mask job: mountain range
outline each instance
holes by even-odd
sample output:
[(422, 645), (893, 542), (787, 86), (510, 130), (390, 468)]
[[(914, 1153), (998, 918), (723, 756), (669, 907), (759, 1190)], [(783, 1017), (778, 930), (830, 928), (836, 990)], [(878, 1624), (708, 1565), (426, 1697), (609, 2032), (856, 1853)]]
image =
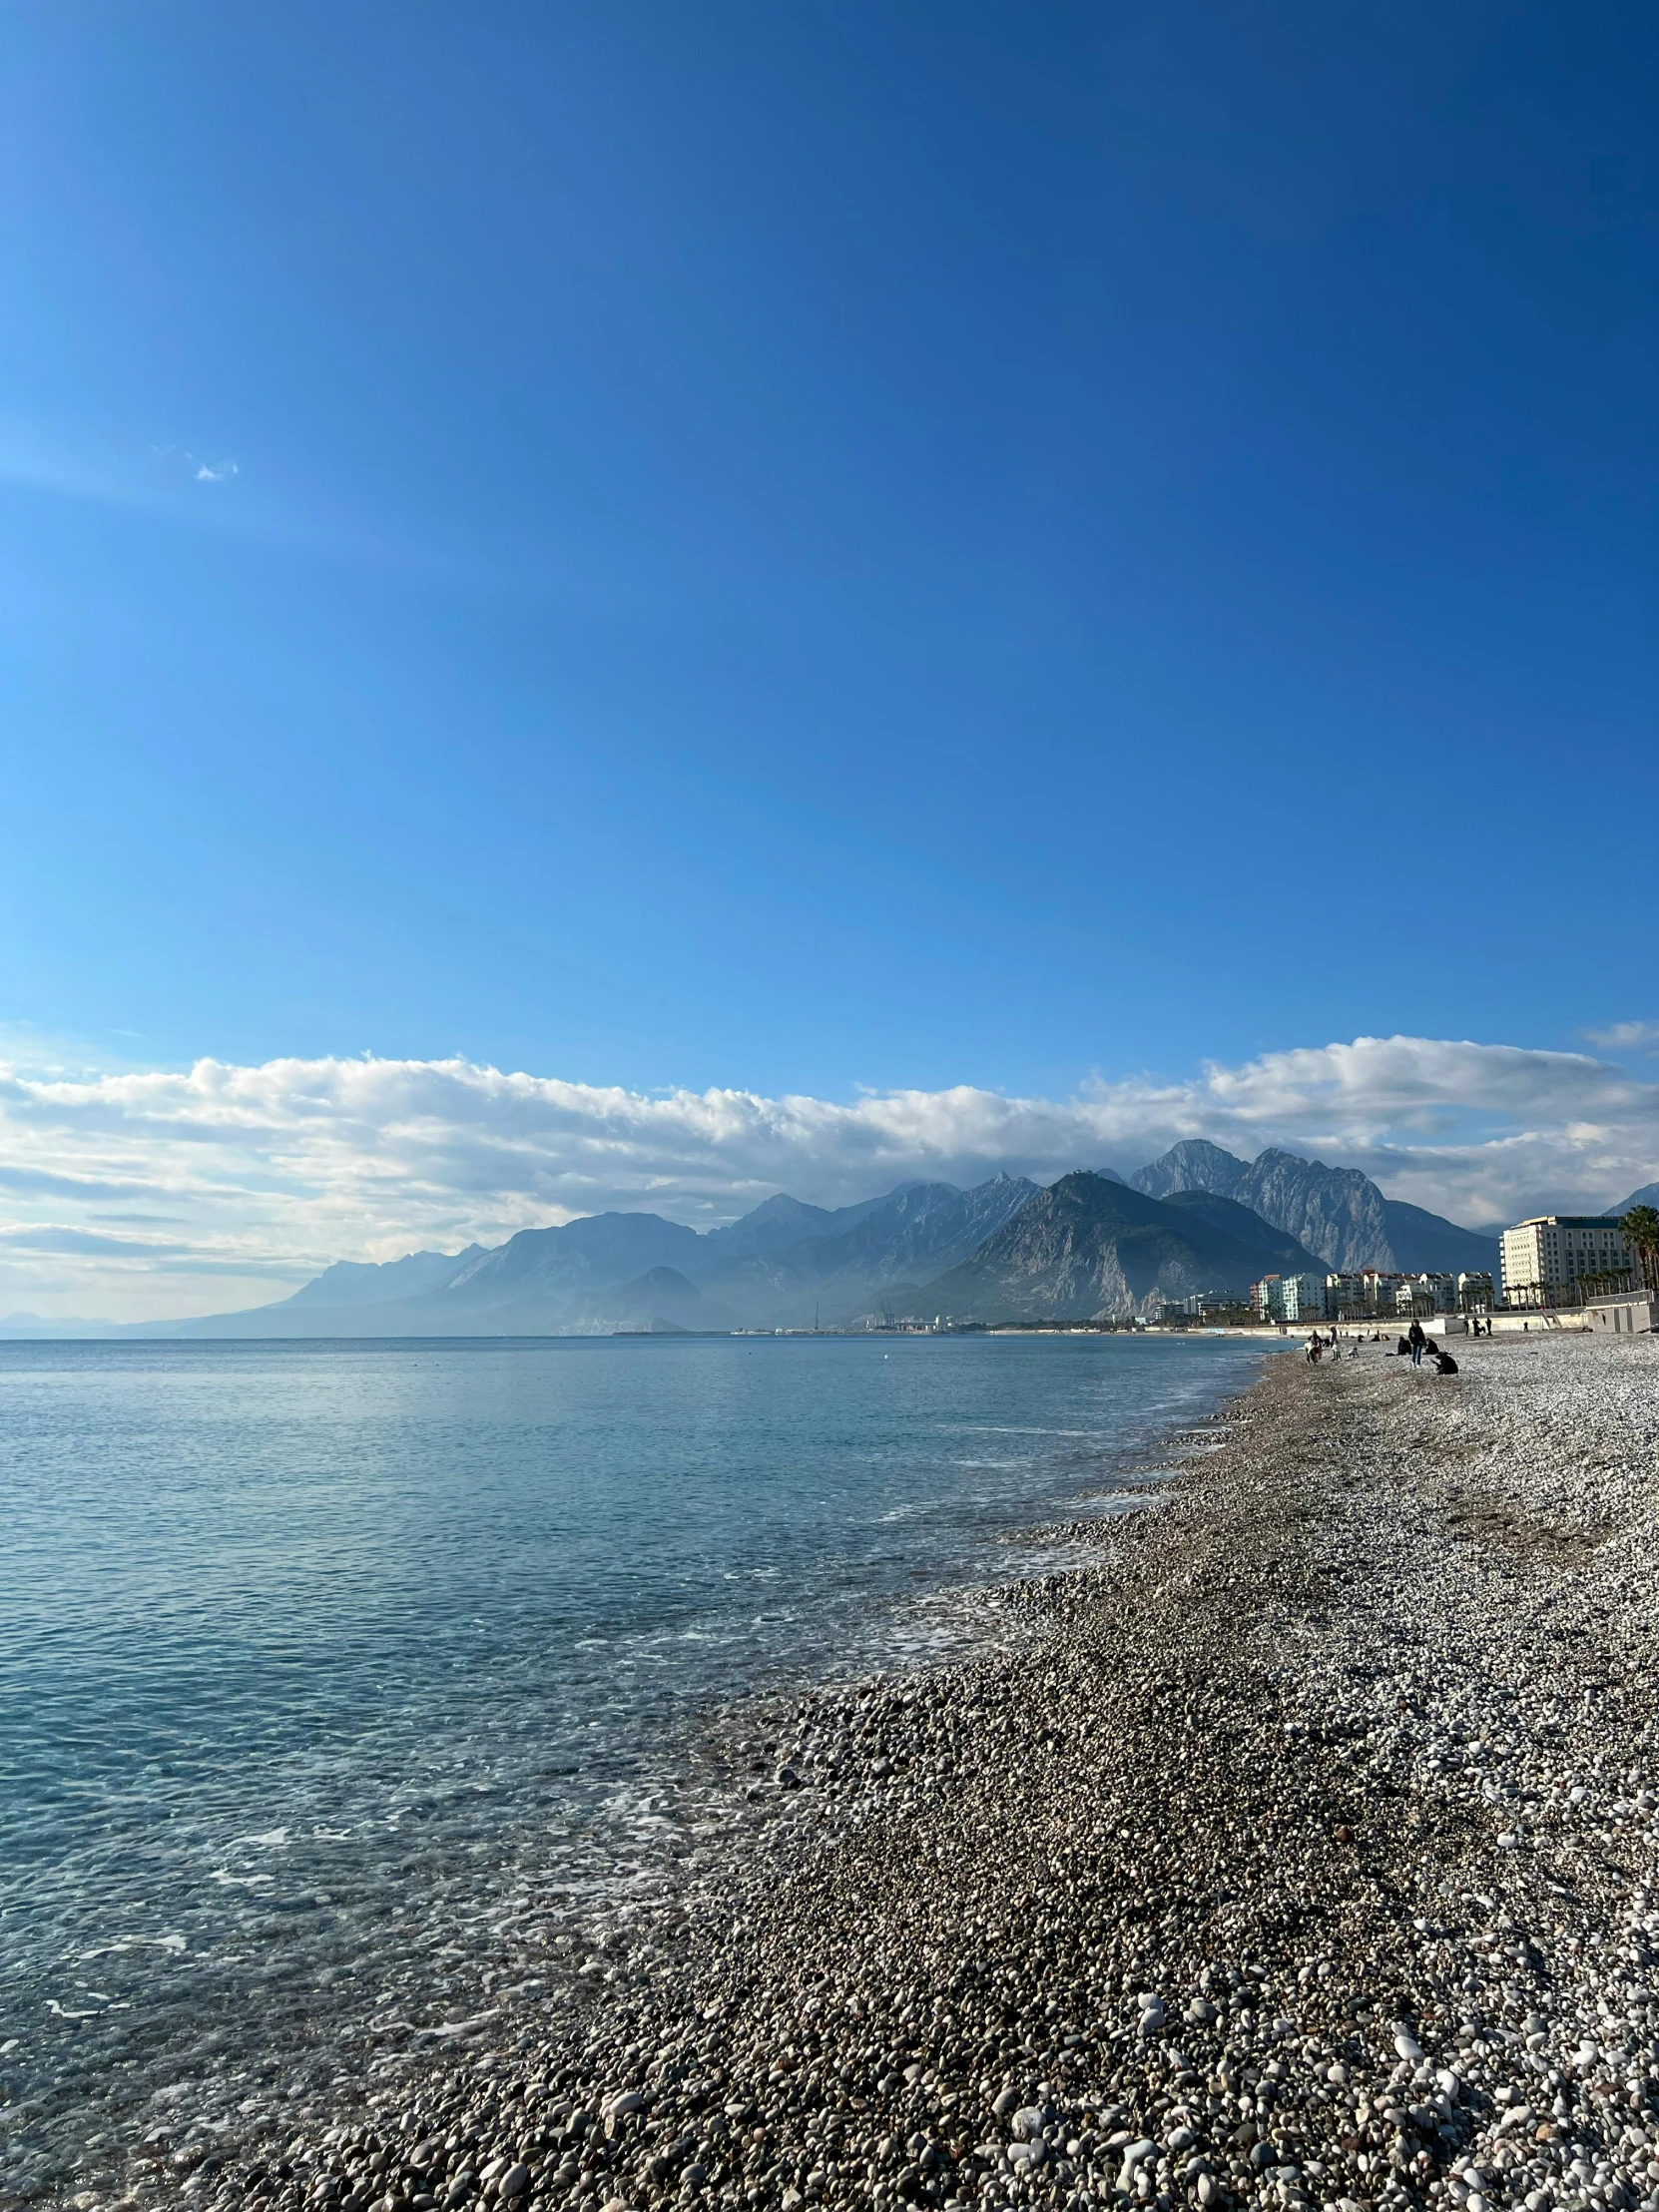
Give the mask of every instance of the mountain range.
[(1496, 1239), (1455, 1225), (1418, 1207), (1385, 1198), (1378, 1186), (1358, 1170), (1330, 1168), (1279, 1149), (1266, 1150), (1249, 1164), (1206, 1140), (1187, 1140), (1129, 1178), (1134, 1188), (1157, 1198), (1178, 1190), (1205, 1190), (1230, 1198), (1296, 1237), (1331, 1270), (1352, 1271), (1374, 1268), (1410, 1272), (1497, 1270), (1498, 1248)]
[(338, 1262), (285, 1301), (241, 1313), (178, 1323), (138, 1325), (148, 1336), (261, 1337), (591, 1334), (618, 1331), (728, 1331), (740, 1327), (787, 1328), (836, 1323), (893, 1284), (943, 1272), (964, 1259), (1039, 1193), (1036, 1184), (1001, 1173), (966, 1193), (944, 1183), (907, 1182), (882, 1196), (837, 1209), (817, 1208), (781, 1193), (732, 1225), (701, 1233), (651, 1213), (605, 1213), (554, 1227), (521, 1231), (498, 1249), (472, 1246), (453, 1256), (420, 1252), (378, 1268)]
[(701, 1233), (655, 1214), (612, 1212), (519, 1233), (499, 1247), (415, 1253), (381, 1265), (339, 1261), (284, 1301), (236, 1314), (136, 1325), (47, 1323), (22, 1314), (0, 1324), (0, 1336), (75, 1335), (224, 1338), (591, 1334), (852, 1326), (894, 1314), (978, 1320), (1127, 1317), (1200, 1292), (1242, 1292), (1260, 1275), (1341, 1268), (1497, 1269), (1496, 1241), (1384, 1195), (1364, 1175), (1271, 1149), (1249, 1163), (1203, 1140), (1181, 1143), (1127, 1180), (1108, 1168), (1075, 1171), (1047, 1188), (1003, 1173), (967, 1191), (939, 1182), (907, 1182), (880, 1196), (830, 1210), (779, 1193), (733, 1224)]
[(1179, 1190), (1160, 1200), (1091, 1171), (1079, 1170), (1040, 1192), (963, 1263), (926, 1287), (923, 1302), (956, 1319), (992, 1323), (1031, 1319), (1125, 1319), (1202, 1292), (1243, 1291), (1263, 1273), (1323, 1269), (1307, 1249), (1240, 1204), (1210, 1192)]

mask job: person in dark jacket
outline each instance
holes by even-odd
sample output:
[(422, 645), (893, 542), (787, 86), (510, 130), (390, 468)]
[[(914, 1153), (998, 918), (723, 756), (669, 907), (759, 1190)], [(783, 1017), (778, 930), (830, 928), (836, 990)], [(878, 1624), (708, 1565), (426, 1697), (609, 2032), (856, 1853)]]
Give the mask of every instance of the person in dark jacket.
[(1419, 1368), (1427, 1341), (1419, 1321), (1413, 1317), (1407, 1336), (1412, 1366)]

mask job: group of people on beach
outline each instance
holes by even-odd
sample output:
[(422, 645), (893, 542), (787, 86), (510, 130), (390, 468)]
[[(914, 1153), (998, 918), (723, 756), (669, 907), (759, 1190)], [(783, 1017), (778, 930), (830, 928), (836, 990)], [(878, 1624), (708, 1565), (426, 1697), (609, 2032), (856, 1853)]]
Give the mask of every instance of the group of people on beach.
[[(1421, 1367), (1425, 1354), (1440, 1375), (1457, 1374), (1458, 1366), (1447, 1350), (1431, 1341), (1417, 1319), (1413, 1317), (1408, 1332), (1399, 1337), (1389, 1356), (1408, 1357), (1413, 1367)], [(1310, 1365), (1320, 1365), (1327, 1355), (1339, 1360), (1343, 1357), (1337, 1331), (1333, 1329), (1328, 1336), (1316, 1329), (1310, 1333), (1305, 1356)], [(1357, 1337), (1351, 1340), (1348, 1356), (1351, 1360), (1359, 1358), (1361, 1338)], [(1382, 1342), (1381, 1332), (1372, 1332), (1369, 1342)]]
[(1458, 1373), (1457, 1364), (1443, 1345), (1434, 1344), (1427, 1336), (1417, 1319), (1413, 1318), (1408, 1332), (1397, 1340), (1394, 1356), (1409, 1357), (1413, 1367), (1421, 1367), (1425, 1354), (1441, 1375)]

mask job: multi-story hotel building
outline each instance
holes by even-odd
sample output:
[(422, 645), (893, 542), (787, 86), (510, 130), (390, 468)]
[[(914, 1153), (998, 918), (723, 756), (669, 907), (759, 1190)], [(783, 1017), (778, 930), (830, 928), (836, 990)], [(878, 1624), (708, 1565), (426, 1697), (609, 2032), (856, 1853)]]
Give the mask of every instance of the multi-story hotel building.
[(1534, 1217), (1504, 1231), (1501, 1241), (1501, 1270), (1504, 1305), (1511, 1307), (1535, 1307), (1573, 1303), (1583, 1296), (1579, 1286), (1587, 1279), (1628, 1276), (1631, 1289), (1641, 1283), (1639, 1262), (1615, 1217)]

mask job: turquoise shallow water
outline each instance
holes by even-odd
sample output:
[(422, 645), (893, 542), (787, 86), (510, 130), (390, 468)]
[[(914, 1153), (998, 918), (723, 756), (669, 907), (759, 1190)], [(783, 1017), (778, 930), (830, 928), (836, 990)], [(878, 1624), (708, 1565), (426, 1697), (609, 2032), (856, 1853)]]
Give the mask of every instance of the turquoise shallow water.
[(1033, 1526), (1099, 1509), (1167, 1434), (1242, 1386), (1259, 1353), (1238, 1340), (1012, 1339), (552, 1340), (518, 1343), (0, 1346), (0, 2092), (7, 2100), (0, 2191), (71, 2178), (182, 2102), (222, 2114), (356, 2075), (487, 2001), (516, 1928), (624, 1883), (679, 1819), (670, 1785), (688, 1733), (712, 1707), (743, 1694), (926, 1659), (971, 1633), (961, 1593), (1045, 1563)]

